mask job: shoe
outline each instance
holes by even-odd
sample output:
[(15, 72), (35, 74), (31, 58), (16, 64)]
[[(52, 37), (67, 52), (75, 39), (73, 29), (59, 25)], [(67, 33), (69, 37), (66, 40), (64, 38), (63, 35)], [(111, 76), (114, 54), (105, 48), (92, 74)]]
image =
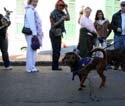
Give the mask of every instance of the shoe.
[(120, 68), (116, 66), (115, 65), (114, 70), (118, 70)]
[(34, 68), (30, 71), (35, 72), (40, 72), (35, 68)]
[(3, 68), (6, 70), (12, 70), (13, 69), (12, 66), (8, 66), (8, 67)]
[(26, 72), (31, 73), (33, 71), (29, 70), (26, 70)]
[(53, 71), (61, 71), (63, 69), (61, 68), (52, 68)]

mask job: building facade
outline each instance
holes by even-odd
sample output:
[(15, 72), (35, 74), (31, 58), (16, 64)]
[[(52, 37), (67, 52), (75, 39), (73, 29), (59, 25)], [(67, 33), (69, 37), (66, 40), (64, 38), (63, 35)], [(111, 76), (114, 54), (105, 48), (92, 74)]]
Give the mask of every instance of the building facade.
[[(65, 35), (64, 33), (64, 37), (63, 39), (67, 46), (68, 45), (77, 45), (79, 36), (79, 27), (78, 20), (79, 12), (82, 6), (86, 6), (87, 5), (91, 7), (92, 9), (91, 19), (94, 20), (96, 10), (98, 9), (102, 9), (105, 15), (105, 17), (111, 20), (112, 14), (119, 9), (119, 0), (64, 0), (68, 5), (69, 12), (71, 17), (71, 20), (64, 25), (66, 25), (66, 29), (67, 31)], [(21, 52), (21, 47), (26, 46), (25, 38), (23, 34), (21, 32), (23, 26), (24, 16), (24, 12), (25, 12), (24, 8), (27, 2), (27, 0), (1, 0), (2, 7), (1, 5), (0, 9), (0, 13), (4, 14), (3, 7), (5, 7), (13, 11), (12, 15), (10, 16), (11, 20), (11, 25), (8, 30), (9, 40), (9, 52), (13, 54), (13, 51), (17, 50), (16, 54)], [(38, 11), (42, 20), (42, 25), (44, 34), (43, 43), (43, 48), (42, 46), (41, 50), (47, 50), (51, 49), (50, 41), (49, 37), (49, 33), (50, 23), (49, 18), (50, 12), (54, 9), (56, 1), (58, 0), (39, 0), (39, 2), (37, 8)], [(113, 35), (109, 36), (112, 37), (112, 36)]]

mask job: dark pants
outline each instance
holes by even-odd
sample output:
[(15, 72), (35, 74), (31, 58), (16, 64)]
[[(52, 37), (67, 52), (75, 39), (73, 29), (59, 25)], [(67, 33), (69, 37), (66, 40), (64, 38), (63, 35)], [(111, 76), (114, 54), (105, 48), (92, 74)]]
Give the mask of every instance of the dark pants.
[(90, 51), (92, 50), (93, 46), (95, 43), (96, 35), (92, 34), (93, 36), (88, 35), (88, 31), (89, 32), (87, 29), (83, 28), (81, 28), (80, 31), (79, 40), (77, 48), (78, 48), (80, 52), (80, 56), (83, 58), (87, 56)]
[(52, 47), (52, 69), (58, 69), (59, 67), (59, 62), (61, 47), (61, 36), (54, 36), (54, 35), (50, 30), (50, 33), (49, 33)]
[(0, 36), (0, 49), (2, 53), (2, 57), (5, 68), (6, 67), (10, 66), (10, 64), (8, 52), (8, 39)]

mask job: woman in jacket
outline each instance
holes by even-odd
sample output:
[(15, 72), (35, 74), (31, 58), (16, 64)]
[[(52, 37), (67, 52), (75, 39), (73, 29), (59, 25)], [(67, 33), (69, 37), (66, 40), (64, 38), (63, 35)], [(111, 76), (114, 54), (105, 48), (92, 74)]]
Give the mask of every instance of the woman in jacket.
[(102, 10), (97, 10), (96, 14), (95, 19), (94, 25), (98, 34), (97, 38), (98, 38), (96, 42), (96, 46), (100, 46), (99, 45), (101, 42), (101, 46), (104, 48), (107, 47), (107, 43), (106, 40), (109, 35), (111, 31), (110, 22), (106, 19), (105, 18), (103, 13)]
[(25, 35), (26, 40), (27, 44), (27, 48), (26, 63), (26, 71), (29, 72), (36, 72), (38, 71), (35, 65), (36, 65), (36, 53), (37, 51), (32, 49), (31, 46), (31, 40), (33, 36), (37, 36), (41, 44), (42, 44), (42, 34), (43, 36), (42, 31), (41, 21), (39, 16), (36, 10), (35, 9), (37, 5), (38, 1), (39, 0), (28, 0), (27, 6), (25, 8), (26, 12), (25, 14), (24, 25), (26, 28), (30, 28), (32, 32), (32, 34), (30, 35)]

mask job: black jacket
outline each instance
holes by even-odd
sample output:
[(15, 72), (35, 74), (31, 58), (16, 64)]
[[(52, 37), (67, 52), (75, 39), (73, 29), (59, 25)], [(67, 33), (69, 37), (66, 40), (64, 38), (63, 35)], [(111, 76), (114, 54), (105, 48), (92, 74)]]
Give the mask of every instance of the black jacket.
[[(7, 28), (8, 28), (11, 23), (9, 20), (8, 25), (8, 26), (1, 29), (0, 30), (0, 37), (5, 37), (6, 35)], [(0, 26), (1, 28), (2, 24), (1, 20), (3, 17), (2, 13), (1, 15), (0, 13)]]
[(112, 18), (111, 25), (112, 29), (116, 35), (121, 35), (122, 33), (123, 32), (118, 32), (117, 29), (118, 27), (122, 28), (122, 21), (121, 14), (121, 10), (120, 10), (114, 14)]

